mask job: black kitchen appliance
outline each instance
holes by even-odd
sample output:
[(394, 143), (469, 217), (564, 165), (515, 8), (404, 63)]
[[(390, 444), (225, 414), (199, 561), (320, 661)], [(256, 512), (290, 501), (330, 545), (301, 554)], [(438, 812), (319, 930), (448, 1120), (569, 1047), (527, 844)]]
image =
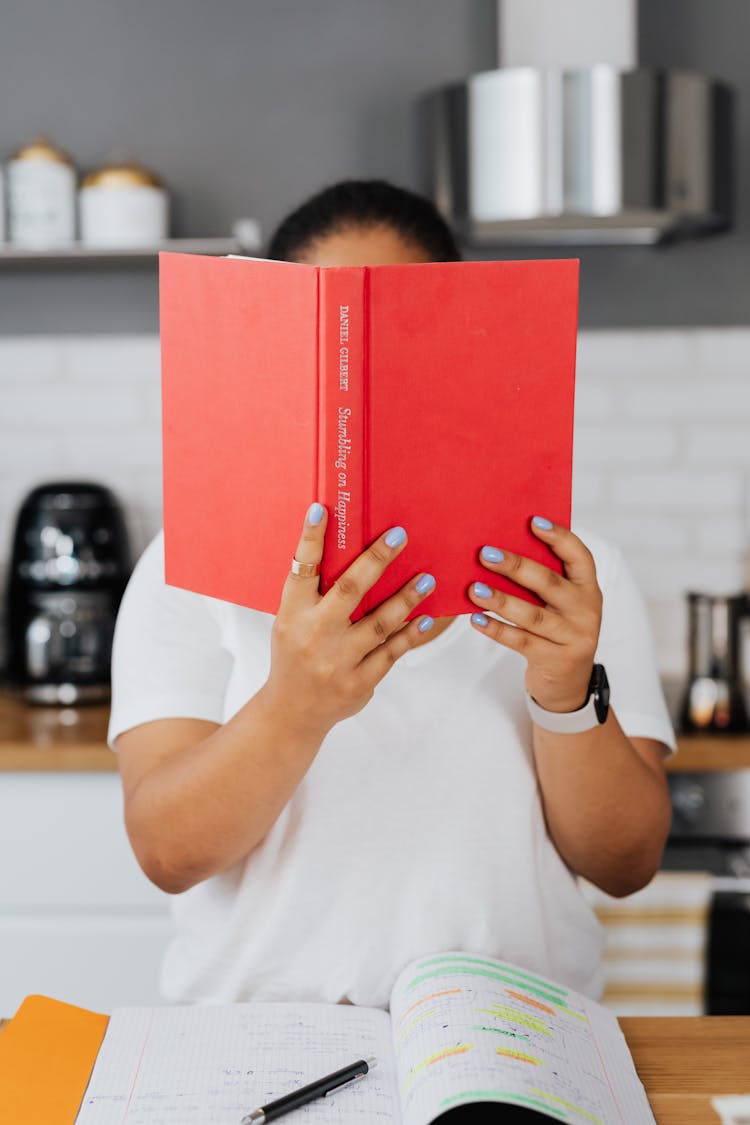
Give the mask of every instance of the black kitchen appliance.
[(706, 956), (705, 1012), (710, 1015), (750, 1015), (750, 768), (726, 771), (674, 772), (669, 775), (673, 820), (663, 864), (666, 870), (701, 870), (713, 874), (713, 890), (709, 911)]
[(111, 490), (103, 486), (87, 482), (55, 482), (36, 487), (24, 500), (16, 521), (7, 594), (6, 618), (8, 630), (7, 679), (29, 703), (66, 704), (103, 701), (109, 698), (111, 645), (116, 614), (130, 571), (130, 553), (123, 513)]

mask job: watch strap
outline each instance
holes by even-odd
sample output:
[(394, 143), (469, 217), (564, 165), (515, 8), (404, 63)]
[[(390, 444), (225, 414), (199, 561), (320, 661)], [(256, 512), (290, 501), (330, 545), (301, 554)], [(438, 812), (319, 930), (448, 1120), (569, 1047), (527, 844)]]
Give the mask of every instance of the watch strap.
[(596, 708), (596, 702), (594, 696), (590, 695), (583, 707), (573, 712), (552, 712), (541, 707), (527, 691), (526, 694), (526, 705), (531, 718), (535, 725), (543, 729), (554, 733), (569, 734), (583, 733), (600, 725), (600, 721)]

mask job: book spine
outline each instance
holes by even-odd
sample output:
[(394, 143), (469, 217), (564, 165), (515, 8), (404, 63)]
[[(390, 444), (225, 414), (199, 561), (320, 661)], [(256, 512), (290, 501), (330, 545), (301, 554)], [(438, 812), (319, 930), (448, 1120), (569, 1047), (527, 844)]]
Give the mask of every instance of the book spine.
[[(319, 269), (319, 399), (318, 498), (328, 509), (328, 518), (323, 565), (321, 569), (321, 592), (325, 591), (361, 552), (367, 541), (366, 462), (366, 323), (367, 309), (366, 296), (367, 270), (361, 267)], [(366, 598), (356, 616), (367, 609)]]

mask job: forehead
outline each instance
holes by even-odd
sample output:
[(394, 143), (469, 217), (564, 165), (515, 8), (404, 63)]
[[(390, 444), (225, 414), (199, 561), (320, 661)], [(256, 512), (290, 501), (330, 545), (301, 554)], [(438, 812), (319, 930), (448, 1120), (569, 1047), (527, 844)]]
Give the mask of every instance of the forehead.
[(417, 243), (407, 239), (391, 226), (383, 224), (375, 226), (352, 226), (337, 230), (315, 240), (296, 259), (302, 263), (320, 266), (357, 266), (427, 262), (431, 260), (429, 254)]

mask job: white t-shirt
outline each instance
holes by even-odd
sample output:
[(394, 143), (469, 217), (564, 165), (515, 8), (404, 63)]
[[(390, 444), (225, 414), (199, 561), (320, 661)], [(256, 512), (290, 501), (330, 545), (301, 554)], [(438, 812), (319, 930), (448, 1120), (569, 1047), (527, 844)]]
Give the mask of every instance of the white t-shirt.
[[(243, 861), (172, 899), (177, 934), (165, 956), (161, 986), (166, 997), (177, 1001), (314, 1000), (386, 1007), (394, 978), (406, 962), (426, 952), (457, 949), (509, 959), (596, 997), (600, 991), (600, 927), (546, 831), (533, 763), (530, 720), (524, 705), (524, 659), (472, 630), (467, 616), (457, 618), (441, 636), (399, 659), (362, 712), (332, 728), (309, 770), (264, 841)], [(146, 549), (129, 583), (117, 622), (113, 660), (113, 703), (108, 740), (136, 725), (172, 716), (225, 722), (262, 686), (268, 675), (271, 616), (165, 585), (163, 577), (163, 538), (161, 534)], [(605, 605), (597, 659), (607, 666), (613, 707), (625, 732), (674, 745), (643, 604), (620, 554), (591, 535), (584, 537), (595, 557)]]

